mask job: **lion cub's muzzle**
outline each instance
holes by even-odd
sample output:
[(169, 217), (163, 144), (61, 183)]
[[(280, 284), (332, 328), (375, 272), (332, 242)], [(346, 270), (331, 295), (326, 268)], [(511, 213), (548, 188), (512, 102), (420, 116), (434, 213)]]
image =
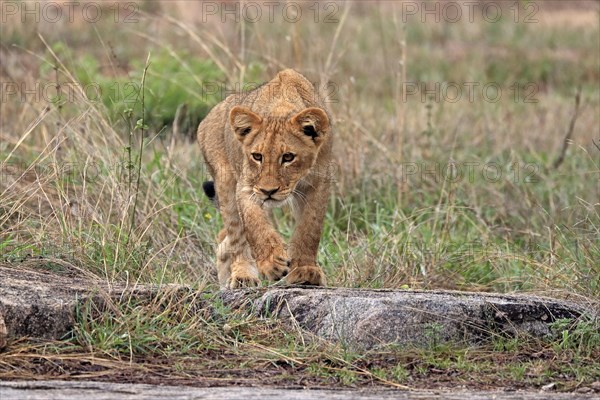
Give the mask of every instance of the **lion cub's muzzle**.
[(276, 207), (280, 205), (287, 199), (289, 195), (289, 191), (281, 190), (281, 187), (266, 188), (262, 188), (254, 187), (253, 190), (255, 196), (260, 202), (264, 206)]

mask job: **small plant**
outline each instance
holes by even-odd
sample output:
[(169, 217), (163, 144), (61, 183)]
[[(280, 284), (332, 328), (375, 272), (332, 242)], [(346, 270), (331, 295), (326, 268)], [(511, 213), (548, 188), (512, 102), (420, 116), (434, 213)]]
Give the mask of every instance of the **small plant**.
[(443, 333), (444, 325), (437, 323), (430, 323), (425, 326), (424, 334), (429, 344), (429, 348), (435, 351), (441, 350), (444, 345), (442, 331)]
[(565, 319), (556, 320), (552, 325), (551, 329), (557, 340), (552, 344), (557, 351), (564, 350), (575, 350), (577, 355), (585, 357), (589, 357), (600, 349), (600, 322), (597, 318), (585, 317), (577, 320)]
[(410, 376), (410, 372), (405, 368), (405, 366), (399, 363), (391, 370), (391, 375), (394, 380), (401, 383), (406, 381), (409, 377)]

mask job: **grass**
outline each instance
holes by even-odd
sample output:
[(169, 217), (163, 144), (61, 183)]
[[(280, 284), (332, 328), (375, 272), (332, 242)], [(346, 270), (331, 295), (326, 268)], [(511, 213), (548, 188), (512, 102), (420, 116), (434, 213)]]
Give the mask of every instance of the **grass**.
[[(238, 24), (204, 16), (199, 6), (152, 2), (138, 8), (135, 23), (115, 23), (109, 12), (91, 28), (84, 20), (37, 23), (37, 34), (14, 16), (1, 25), (2, 91), (0, 127), (0, 264), (9, 266), (30, 265), (59, 272), (69, 264), (109, 282), (183, 283), (212, 294), (217, 288), (214, 261), (214, 239), (220, 227), (219, 215), (199, 189), (207, 175), (192, 137), (198, 121), (228, 92), (245, 84), (266, 81), (283, 67), (297, 67), (331, 97), (329, 105), (336, 121), (336, 164), (332, 171), (334, 190), (325, 222), (320, 258), (331, 286), (376, 288), (455, 289), (461, 290), (538, 293), (594, 304), (600, 296), (600, 177), (598, 11), (596, 1), (564, 7), (553, 2), (540, 3), (538, 23), (514, 23), (509, 16), (495, 23), (462, 20), (455, 24), (389, 18), (400, 9), (387, 1), (373, 8), (357, 3), (336, 10), (336, 24), (311, 17), (294, 24), (277, 17), (272, 23)], [(560, 390), (575, 390), (597, 380), (599, 351), (596, 321), (570, 327), (558, 324), (556, 336), (545, 341), (509, 339), (477, 348), (450, 348), (436, 343), (427, 349), (387, 349), (378, 353), (353, 354), (331, 344), (303, 340), (299, 333), (272, 322), (220, 311), (217, 315), (193, 315), (182, 302), (169, 298), (149, 304), (125, 303), (106, 315), (82, 308), (73, 335), (57, 343), (16, 340), (0, 356), (0, 377), (11, 378), (43, 376), (215, 384), (368, 385), (443, 387), (459, 383), (484, 388), (504, 386), (529, 388), (555, 382)], [(420, 84), (405, 100), (397, 91), (402, 40), (406, 43), (406, 81)], [(564, 162), (554, 167), (573, 115), (578, 86), (581, 90), (581, 105)], [(457, 84), (463, 96), (455, 102), (422, 92), (436, 84)], [(288, 237), (293, 226), (286, 213), (278, 213), (279, 227)], [(491, 83), (503, 96), (495, 102), (481, 89)], [(576, 24), (560, 22), (567, 13)], [(468, 93), (466, 82), (478, 83)]]
[[(560, 391), (576, 390), (593, 382), (598, 377), (597, 346), (588, 354), (578, 339), (543, 341), (532, 339), (496, 339), (493, 344), (466, 348), (447, 344), (424, 348), (390, 348), (358, 353), (318, 340), (298, 341), (298, 335), (275, 321), (238, 314), (219, 306), (217, 300), (208, 296), (202, 300), (215, 305), (209, 313), (205, 307), (198, 314), (191, 310), (185, 296), (166, 296), (149, 302), (131, 302), (116, 308), (110, 313), (98, 313), (88, 305), (80, 309), (78, 318), (80, 322), (71, 336), (59, 342), (15, 341), (0, 357), (0, 373), (3, 379), (52, 377), (75, 379), (101, 379), (105, 380), (210, 386), (217, 385), (277, 385), (291, 387), (314, 386), (328, 387), (385, 386), (403, 389), (436, 388), (460, 385), (467, 388), (482, 389), (509, 387), (515, 389), (538, 388), (553, 382)], [(576, 329), (589, 340), (599, 341), (598, 328), (584, 323)], [(565, 328), (556, 323), (557, 329)]]

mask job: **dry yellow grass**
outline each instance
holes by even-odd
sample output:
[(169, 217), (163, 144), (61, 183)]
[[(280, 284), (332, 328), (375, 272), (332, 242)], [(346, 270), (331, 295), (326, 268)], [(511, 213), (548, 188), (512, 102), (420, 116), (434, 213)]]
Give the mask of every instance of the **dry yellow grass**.
[[(171, 136), (172, 127), (150, 126), (143, 132), (135, 127), (137, 115), (111, 118), (104, 104), (88, 97), (78, 82), (83, 57), (96, 59), (102, 79), (140, 83), (140, 65), (150, 54), (149, 80), (165, 79), (156, 73), (157, 54), (165, 53), (191, 74), (199, 88), (212, 83), (223, 89), (240, 82), (261, 82), (285, 66), (298, 68), (331, 97), (330, 106), (336, 121), (336, 194), (339, 203), (331, 213), (324, 254), (333, 285), (361, 285), (378, 276), (382, 285), (444, 286), (489, 290), (491, 281), (464, 271), (492, 269), (498, 276), (494, 288), (551, 290), (563, 287), (559, 279), (578, 285), (585, 296), (599, 289), (586, 286), (586, 278), (596, 271), (589, 269), (598, 253), (588, 247), (598, 226), (597, 148), (592, 144), (598, 130), (598, 40), (597, 1), (558, 9), (539, 3), (539, 24), (489, 23), (479, 18), (472, 22), (463, 17), (457, 24), (421, 22), (418, 15), (402, 24), (402, 5), (384, 1), (373, 7), (356, 2), (337, 7), (322, 3), (317, 23), (310, 3), (303, 4), (304, 19), (291, 24), (277, 11), (272, 21), (234, 23), (230, 15), (223, 23), (220, 9), (208, 16), (206, 5), (187, 2), (153, 2), (135, 8), (135, 22), (125, 23), (126, 9), (120, 9), (118, 24), (112, 20), (116, 9), (106, 8), (105, 18), (92, 26), (80, 15), (83, 5), (77, 7), (75, 21), (38, 22), (35, 32), (14, 15), (2, 26), (1, 81), (26, 89), (8, 93), (4, 85), (0, 127), (0, 162), (2, 166), (0, 218), (4, 254), (11, 260), (42, 253), (70, 257), (106, 279), (167, 280), (214, 283), (212, 239), (220, 224), (212, 206), (200, 195), (199, 184), (205, 174), (197, 149), (182, 132)], [(403, 40), (406, 44), (406, 80), (420, 89), (450, 82), (463, 89), (461, 101), (432, 100), (418, 91), (404, 99), (399, 91), (398, 64)], [(463, 269), (448, 270), (444, 265), (460, 262), (442, 258), (446, 247), (482, 239), (489, 251), (476, 254)], [(583, 101), (565, 163), (558, 172), (548, 168), (561, 149), (572, 113), (575, 85), (583, 86)], [(192, 57), (211, 60), (223, 77), (215, 82), (205, 82), (189, 68)], [(443, 177), (449, 162), (465, 171), (473, 164), (474, 181), (465, 175), (454, 184)], [(481, 89), (485, 84), (497, 84), (503, 94), (498, 103), (483, 99)], [(416, 248), (401, 249), (407, 243), (443, 252), (429, 256)], [(468, 100), (465, 82), (478, 82), (473, 102)], [(377, 258), (372, 242), (384, 242), (383, 257)], [(578, 255), (565, 242), (587, 243)], [(386, 214), (379, 229), (372, 228), (378, 212)], [(566, 27), (559, 21), (566, 14), (578, 23)], [(497, 173), (499, 167), (501, 179), (486, 179), (486, 173)], [(530, 254), (523, 242), (536, 244)], [(522, 86), (515, 100), (515, 81)], [(524, 102), (526, 94), (538, 102)], [(60, 91), (63, 101), (52, 100)], [(390, 193), (396, 186), (403, 194)]]

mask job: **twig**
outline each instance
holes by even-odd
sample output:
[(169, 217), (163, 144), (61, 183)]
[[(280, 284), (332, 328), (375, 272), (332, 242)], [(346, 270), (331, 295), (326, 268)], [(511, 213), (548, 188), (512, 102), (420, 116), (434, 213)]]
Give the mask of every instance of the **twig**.
[(575, 98), (575, 107), (573, 115), (570, 122), (569, 128), (565, 137), (563, 141), (563, 145), (560, 154), (553, 164), (553, 168), (556, 169), (562, 164), (565, 158), (566, 152), (571, 140), (573, 134), (576, 121), (579, 115), (579, 111), (581, 98), (581, 93), (582, 89), (579, 85)]
[[(149, 52), (147, 58), (143, 72), (141, 82), (141, 119), (136, 124), (135, 130), (139, 127), (141, 133), (140, 138), (138, 158), (136, 168), (137, 166), (137, 173), (135, 185), (135, 190), (132, 210), (126, 242), (128, 245), (135, 222), (135, 217), (137, 209), (142, 164), (142, 160), (144, 145), (144, 141), (146, 125), (145, 100), (145, 83), (148, 69), (150, 65), (150, 54)], [(134, 131), (130, 131), (130, 139), (132, 136)], [(129, 177), (130, 185), (132, 180)]]
[[(397, 163), (400, 164), (402, 160), (404, 141), (405, 117), (406, 103), (401, 99), (405, 96), (403, 92), (403, 86), (406, 82), (407, 57), (406, 32), (406, 24), (399, 31), (397, 19), (394, 16), (394, 23), (400, 37), (400, 59), (398, 63), (398, 69), (396, 79), (396, 90), (395, 94), (397, 131), (395, 139)], [(402, 207), (402, 197), (405, 186), (405, 181), (399, 176), (397, 176), (397, 197), (398, 207)]]
[(351, 3), (345, 3), (346, 7), (338, 25), (335, 32), (327, 58), (325, 63), (324, 70), (324, 79), (322, 79), (322, 82), (327, 83), (329, 79), (332, 74), (332, 66), (333, 56), (337, 47), (337, 43), (339, 38), (340, 33), (345, 23), (350, 11), (351, 7)]

